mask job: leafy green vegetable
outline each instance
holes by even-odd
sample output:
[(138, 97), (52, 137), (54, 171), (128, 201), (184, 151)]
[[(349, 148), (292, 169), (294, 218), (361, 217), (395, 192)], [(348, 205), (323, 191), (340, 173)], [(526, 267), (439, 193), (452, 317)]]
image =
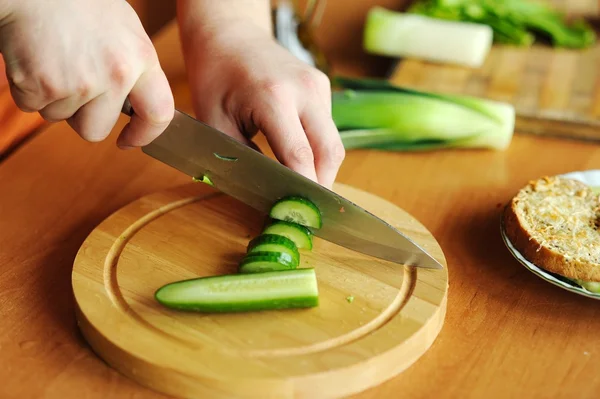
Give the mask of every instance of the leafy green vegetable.
[(477, 68), (483, 64), (493, 44), (493, 29), (485, 24), (447, 20), (410, 13), (403, 13), (390, 10), (377, 6), (370, 8), (365, 20), (363, 38), (363, 47), (365, 51), (371, 54), (401, 58), (413, 58), (438, 63), (445, 63)]
[(336, 77), (332, 82), (341, 89), (334, 92), (332, 96), (332, 115), (346, 149), (366, 148), (399, 151), (419, 151), (449, 148), (483, 148), (501, 150), (508, 148), (513, 135), (515, 120), (515, 111), (513, 106), (509, 104), (473, 97), (425, 92), (396, 86), (381, 80)]
[(600, 294), (600, 282), (592, 282), (573, 279), (572, 281), (574, 282), (586, 290), (593, 293)]
[(596, 42), (596, 35), (592, 28), (584, 20), (576, 20), (569, 24), (564, 15), (547, 4), (530, 0), (418, 0), (410, 6), (407, 12), (441, 19), (457, 21), (481, 23), (490, 26), (494, 32), (494, 38), (496, 42), (521, 46), (527, 46), (531, 44), (538, 38), (548, 39), (555, 47), (580, 48), (588, 48)]

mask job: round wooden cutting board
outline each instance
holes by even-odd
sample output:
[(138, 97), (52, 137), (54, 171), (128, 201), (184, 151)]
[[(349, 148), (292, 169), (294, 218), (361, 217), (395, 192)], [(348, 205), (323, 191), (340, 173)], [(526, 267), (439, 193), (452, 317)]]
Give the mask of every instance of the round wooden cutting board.
[[(313, 251), (301, 250), (301, 267), (314, 267), (317, 275), (320, 302), (317, 308), (229, 314), (207, 314), (171, 310), (160, 305), (154, 298), (155, 291), (164, 284), (194, 277), (234, 273), (250, 239), (260, 233), (265, 221), (264, 215), (204, 184), (192, 183), (185, 186), (139, 199), (110, 216), (89, 235), (76, 257), (72, 277), (79, 327), (94, 351), (110, 365), (125, 375), (152, 389), (183, 398), (306, 398), (341, 397), (373, 387), (405, 370), (429, 349), (443, 325), (448, 287), (447, 268), (440, 270), (410, 268), (366, 256), (315, 237)], [(378, 197), (338, 183), (335, 191), (389, 222), (421, 245), (445, 266), (446, 262), (440, 246), (423, 225), (398, 207)]]

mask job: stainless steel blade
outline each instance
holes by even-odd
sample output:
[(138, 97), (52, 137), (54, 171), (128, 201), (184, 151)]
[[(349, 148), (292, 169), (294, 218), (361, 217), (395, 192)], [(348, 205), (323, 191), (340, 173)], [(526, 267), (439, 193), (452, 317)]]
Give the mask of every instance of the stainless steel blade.
[(277, 199), (290, 195), (301, 195), (315, 203), (322, 213), (323, 227), (313, 232), (316, 236), (355, 251), (404, 265), (431, 268), (442, 268), (441, 264), (418, 245), (389, 224), (355, 204), (242, 143), (180, 111), (176, 111), (170, 126), (153, 142), (142, 148), (143, 152), (193, 177), (207, 176), (218, 190), (266, 214)]

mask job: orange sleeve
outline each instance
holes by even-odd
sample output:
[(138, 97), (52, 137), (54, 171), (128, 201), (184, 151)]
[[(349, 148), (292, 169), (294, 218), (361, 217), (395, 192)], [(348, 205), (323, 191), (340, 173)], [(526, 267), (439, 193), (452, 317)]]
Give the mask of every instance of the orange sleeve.
[(5, 73), (4, 62), (0, 54), (0, 156), (17, 145), (45, 123), (42, 117), (37, 113), (28, 113), (21, 111), (13, 101)]

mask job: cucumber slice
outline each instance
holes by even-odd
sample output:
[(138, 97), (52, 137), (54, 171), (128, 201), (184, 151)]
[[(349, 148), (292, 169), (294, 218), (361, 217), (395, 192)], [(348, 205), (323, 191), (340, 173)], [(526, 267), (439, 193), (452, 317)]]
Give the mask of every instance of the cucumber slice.
[(290, 254), (293, 258), (296, 265), (299, 263), (300, 255), (297, 247), (291, 239), (283, 236), (272, 234), (263, 234), (253, 239), (249, 244), (247, 248), (248, 255), (257, 252), (281, 252)]
[(303, 197), (295, 196), (288, 196), (277, 201), (271, 209), (270, 214), (271, 218), (284, 221), (296, 223), (304, 226), (318, 229), (322, 227), (322, 223), (321, 214), (318, 208), (311, 202)]
[(158, 289), (155, 294), (156, 301), (167, 307), (182, 310), (205, 312), (236, 312), (315, 307), (319, 305), (318, 289), (315, 271), (311, 268), (250, 274), (236, 274), (205, 277), (181, 281), (168, 284)]
[(238, 271), (241, 273), (254, 273), (272, 271), (276, 271), (296, 269), (298, 265), (298, 260), (288, 253), (284, 252), (261, 252), (257, 251), (246, 255), (240, 264)]
[(303, 226), (296, 223), (284, 221), (276, 220), (264, 229), (262, 234), (275, 234), (286, 237), (295, 242), (296, 248), (312, 250), (312, 239), (310, 230)]

